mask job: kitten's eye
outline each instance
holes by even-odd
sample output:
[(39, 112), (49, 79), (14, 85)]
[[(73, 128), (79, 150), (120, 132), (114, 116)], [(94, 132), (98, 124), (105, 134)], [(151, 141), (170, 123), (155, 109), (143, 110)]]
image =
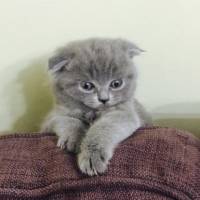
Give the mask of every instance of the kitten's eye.
[(84, 82), (80, 82), (82, 83), (80, 84), (83, 89), (87, 91), (92, 91), (94, 88), (95, 87), (93, 83), (89, 82), (88, 82), (82, 81)]
[(120, 79), (116, 80), (115, 80), (111, 82), (110, 87), (113, 89), (117, 89), (121, 87), (123, 83), (124, 82)]

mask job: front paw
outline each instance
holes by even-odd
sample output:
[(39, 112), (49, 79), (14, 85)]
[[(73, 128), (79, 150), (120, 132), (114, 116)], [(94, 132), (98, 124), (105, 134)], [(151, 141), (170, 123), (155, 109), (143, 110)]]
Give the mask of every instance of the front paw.
[(61, 148), (61, 149), (65, 149), (69, 152), (74, 152), (75, 154), (78, 148), (78, 144), (77, 137), (76, 137), (72, 135), (71, 136), (65, 137), (59, 137), (57, 142), (57, 146)]
[(104, 148), (95, 148), (93, 149), (86, 149), (82, 150), (78, 156), (78, 164), (81, 171), (85, 174), (87, 174), (91, 176), (101, 174), (105, 172), (107, 168), (107, 166), (112, 155), (107, 152), (106, 152)]

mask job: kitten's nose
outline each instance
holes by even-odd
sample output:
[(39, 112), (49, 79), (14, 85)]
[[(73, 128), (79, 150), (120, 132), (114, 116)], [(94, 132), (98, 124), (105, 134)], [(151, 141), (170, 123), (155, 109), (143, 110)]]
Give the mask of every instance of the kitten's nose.
[(109, 101), (109, 98), (103, 99), (99, 99), (101, 98), (98, 99), (101, 103), (106, 104), (107, 101)]

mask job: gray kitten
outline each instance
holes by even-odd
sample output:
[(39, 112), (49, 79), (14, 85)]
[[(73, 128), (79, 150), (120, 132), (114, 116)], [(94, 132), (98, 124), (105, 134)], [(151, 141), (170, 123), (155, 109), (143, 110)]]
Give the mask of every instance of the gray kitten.
[(144, 109), (133, 96), (136, 88), (136, 81), (137, 75), (135, 67), (132, 61), (133, 56), (140, 54), (142, 50), (132, 43), (122, 39), (90, 39), (86, 40), (72, 42), (57, 51), (53, 57), (49, 61), (49, 69), (53, 78), (53, 84), (56, 100), (56, 106), (48, 116), (43, 125), (42, 131), (52, 131), (56, 133), (58, 137), (57, 147), (65, 148), (69, 151), (78, 152), (78, 165), (81, 171), (89, 175), (95, 175), (103, 173), (107, 168), (109, 161), (112, 157), (114, 150), (119, 143), (128, 137), (140, 127), (151, 123), (151, 119)]

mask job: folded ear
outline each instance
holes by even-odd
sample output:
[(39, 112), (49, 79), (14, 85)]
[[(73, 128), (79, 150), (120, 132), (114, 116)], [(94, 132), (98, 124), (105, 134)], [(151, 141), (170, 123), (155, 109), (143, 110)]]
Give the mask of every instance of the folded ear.
[(72, 60), (75, 55), (75, 54), (68, 49), (66, 48), (61, 48), (59, 49), (58, 49), (54, 56), (52, 56), (49, 60), (48, 64), (49, 70), (55, 73), (56, 72), (62, 71), (66, 69), (69, 70), (71, 65), (70, 64)]
[(63, 58), (65, 57), (58, 55), (56, 55), (54, 56), (49, 59), (48, 66), (50, 71), (55, 72), (62, 71), (64, 68), (69, 62), (70, 61), (66, 58)]
[(127, 53), (130, 58), (134, 58), (132, 57), (139, 55), (143, 52), (146, 52), (140, 48), (135, 44), (127, 40), (120, 40), (121, 42), (122, 47), (125, 52)]
[(143, 52), (146, 52), (133, 43), (129, 43), (128, 52), (128, 53), (131, 59), (132, 58), (135, 56), (139, 55)]

